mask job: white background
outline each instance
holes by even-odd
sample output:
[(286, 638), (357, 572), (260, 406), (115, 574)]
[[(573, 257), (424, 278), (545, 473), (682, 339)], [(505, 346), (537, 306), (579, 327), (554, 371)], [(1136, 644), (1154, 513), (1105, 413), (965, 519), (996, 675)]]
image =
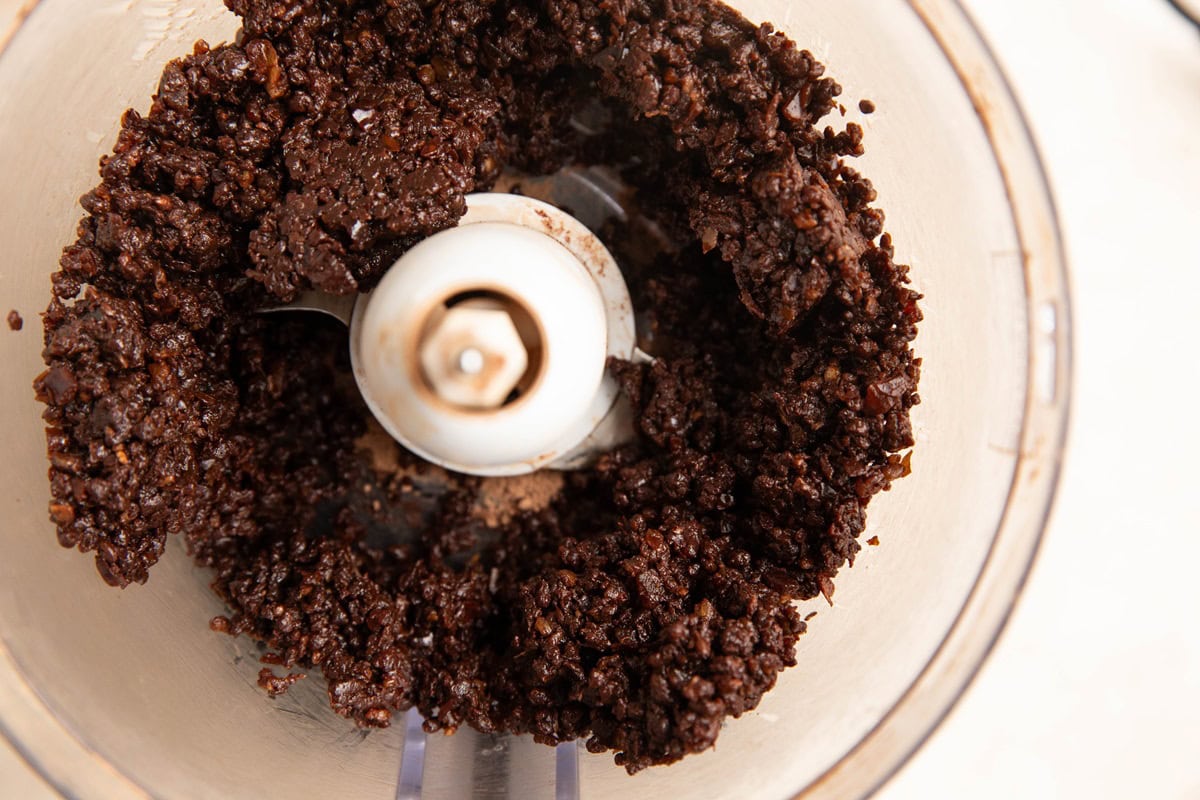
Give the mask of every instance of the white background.
[[(1059, 503), (1032, 578), (1007, 631), (973, 687), (924, 749), (881, 793), (881, 800), (941, 798), (1150, 798), (1200, 800), (1200, 487), (1200, 378), (1200, 84), (1200, 35), (1162, 0), (966, 0), (1017, 88), (1046, 159), (1057, 196), (1073, 270), (1078, 347), (1073, 436)], [(0, 798), (49, 799), (49, 791), (0, 743)], [(23, 0), (0, 0), (0, 30)]]

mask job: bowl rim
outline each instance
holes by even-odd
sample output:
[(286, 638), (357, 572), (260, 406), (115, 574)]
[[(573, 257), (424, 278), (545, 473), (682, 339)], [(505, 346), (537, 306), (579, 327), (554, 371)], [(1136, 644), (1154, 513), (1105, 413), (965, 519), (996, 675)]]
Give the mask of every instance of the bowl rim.
[[(1053, 511), (1068, 444), (1074, 387), (1074, 328), (1069, 262), (1049, 177), (1028, 120), (992, 48), (960, 0), (906, 0), (938, 44), (971, 101), (984, 128), (1005, 185), (1024, 263), (1027, 316), (1026, 400), (1014, 477), (1003, 515), (979, 575), (947, 634), (911, 685), (856, 746), (806, 788), (794, 795), (794, 800), (841, 797), (867, 798), (876, 793), (923, 747), (962, 698), (1000, 640), (1033, 569)], [(1039, 398), (1039, 379), (1050, 376), (1050, 395)]]
[[(1024, 260), (1028, 336), (1027, 391), (1014, 477), (1003, 516), (972, 589), (945, 636), (911, 685), (860, 741), (812, 783), (794, 795), (794, 800), (840, 797), (864, 798), (875, 794), (927, 742), (969, 688), (1004, 631), (1034, 565), (1051, 516), (1067, 447), (1073, 395), (1073, 318), (1068, 261), (1049, 179), (1029, 124), (991, 47), (960, 0), (905, 0), (935, 40), (976, 109), (1004, 181)], [(88, 747), (83, 737), (58, 719), (30, 685), (0, 638), (0, 734), (38, 775), (64, 797), (150, 797), (146, 790)], [(43, 1), (25, 0), (7, 31), (0, 31), (0, 60)], [(1039, 397), (1038, 379), (1049, 374), (1054, 391)]]

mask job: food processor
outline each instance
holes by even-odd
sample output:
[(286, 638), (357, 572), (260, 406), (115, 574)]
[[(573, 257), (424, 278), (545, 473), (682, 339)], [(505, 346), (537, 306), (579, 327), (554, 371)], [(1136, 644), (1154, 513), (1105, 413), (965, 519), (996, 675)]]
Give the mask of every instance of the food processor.
[[(5, 211), (1, 218), (0, 313), (16, 310), (26, 319), (21, 331), (0, 330), (4, 458), (0, 464), (0, 732), (65, 797), (599, 798), (665, 795), (682, 798), (845, 798), (869, 795), (919, 746), (967, 685), (999, 633), (1028, 572), (1051, 502), (1063, 449), (1070, 389), (1070, 308), (1064, 262), (1053, 208), (1033, 144), (1002, 74), (962, 9), (952, 0), (749, 0), (730, 4), (753, 21), (769, 21), (822, 61), (843, 87), (845, 114), (826, 123), (859, 122), (866, 130), (866, 154), (854, 165), (873, 180), (901, 261), (908, 264), (926, 316), (915, 349), (923, 361), (912, 475), (872, 502), (863, 539), (877, 541), (838, 576), (836, 599), (806, 602), (800, 613), (814, 613), (791, 668), (755, 710), (727, 723), (714, 750), (634, 775), (573, 744), (548, 749), (524, 737), (494, 737), (467, 730), (426, 736), (415, 712), (383, 730), (360, 730), (330, 710), (319, 675), (272, 701), (257, 685), (260, 649), (248, 639), (216, 635), (207, 622), (226, 610), (208, 587), (210, 579), (174, 541), (147, 585), (116, 591), (103, 584), (89, 559), (58, 547), (47, 514), (45, 439), (31, 383), (42, 369), (39, 315), (50, 297), (49, 276), (81, 213), (76, 199), (94, 184), (97, 160), (111, 150), (122, 111), (148, 103), (165, 61), (188, 51), (195, 40), (230, 41), (238, 21), (218, 0), (40, 0), (0, 57), (0, 161)], [(869, 98), (879, 110), (861, 114), (859, 98)]]

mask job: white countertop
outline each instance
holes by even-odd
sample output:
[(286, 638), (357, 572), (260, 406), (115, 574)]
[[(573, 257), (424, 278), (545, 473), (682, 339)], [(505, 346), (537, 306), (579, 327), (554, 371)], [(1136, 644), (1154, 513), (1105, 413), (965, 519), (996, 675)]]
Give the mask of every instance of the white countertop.
[[(1200, 333), (1200, 34), (1160, 0), (966, 0), (1003, 62), (1031, 119), (1056, 190), (1073, 269), (1078, 347), (1073, 437), (1059, 503), (1034, 573), (1009, 627), (973, 687), (924, 749), (880, 794), (882, 800), (941, 798), (1139, 797), (1186, 800), (1200, 799), (1200, 521), (1200, 467), (1200, 415), (1190, 407), (1200, 394), (1199, 358), (1189, 350)], [(4, 745), (0, 745), (0, 797), (41, 800), (52, 795)], [(0, 0), (0, 20), (11, 19), (23, 0)]]
[(1057, 196), (1072, 265), (1076, 311), (1076, 389), (1072, 438), (1059, 502), (1034, 573), (1008, 629), (971, 690), (924, 749), (881, 794), (884, 800), (938, 797), (1200, 798), (1200, 579), (1200, 508), (1195, 455), (1200, 444), (1200, 417), (1190, 408), (1200, 359), (1188, 349), (1200, 334), (1200, 198), (1200, 34), (1161, 0), (969, 0), (968, 4), (995, 47), (1033, 123)]

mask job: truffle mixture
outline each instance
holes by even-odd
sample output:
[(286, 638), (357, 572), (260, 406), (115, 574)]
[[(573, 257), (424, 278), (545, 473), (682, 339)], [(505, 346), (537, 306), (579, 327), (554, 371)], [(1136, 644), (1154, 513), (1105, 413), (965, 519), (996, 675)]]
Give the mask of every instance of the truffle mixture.
[[(862, 152), (862, 129), (823, 126), (841, 90), (809, 52), (707, 0), (225, 0), (244, 22), (235, 44), (206, 45), (167, 65), (148, 113), (126, 112), (115, 151), (101, 161), (102, 182), (85, 196), (77, 241), (65, 249), (45, 317), (45, 371), (35, 382), (48, 425), (52, 517), (62, 545), (93, 554), (102, 577), (116, 587), (146, 581), (169, 536), (181, 536), (230, 609), (212, 627), (263, 641), (270, 650), (261, 683), (274, 695), (309, 667), (324, 673), (333, 709), (365, 726), (386, 726), (396, 712), (416, 705), (430, 729), (526, 732), (549, 744), (582, 737), (632, 772), (710, 748), (725, 720), (754, 708), (794, 657), (804, 627), (793, 601), (833, 592), (833, 576), (857, 555), (868, 500), (906, 473), (919, 364), (910, 350), (921, 312), (888, 240), (871, 185), (845, 162)], [(540, 176), (600, 164), (618, 174), (662, 245), (648, 254), (628, 225), (602, 233), (627, 272), (652, 365), (612, 364), (635, 408), (638, 441), (536, 490), (531, 502), (505, 502), (521, 489), (437, 472), (370, 431), (347, 364), (345, 330), (305, 316), (255, 314), (311, 288), (340, 295), (368, 290), (407, 247), (457, 222), (469, 193), (489, 190), (502, 175)]]

